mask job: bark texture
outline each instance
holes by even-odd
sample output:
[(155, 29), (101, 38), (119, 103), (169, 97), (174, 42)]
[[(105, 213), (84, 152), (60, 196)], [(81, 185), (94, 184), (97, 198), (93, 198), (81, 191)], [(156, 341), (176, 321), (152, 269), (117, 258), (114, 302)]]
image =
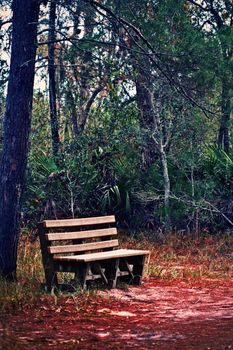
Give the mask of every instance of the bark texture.
[(1, 167), (0, 170), (0, 268), (0, 274), (11, 280), (15, 279), (16, 275), (16, 270), (17, 248), (20, 230), (20, 218), (22, 194), (24, 189), (28, 150), (28, 143), (31, 120), (32, 101), (35, 66), (36, 44), (37, 25), (39, 13), (39, 1), (27, 0), (13, 0), (13, 27), (11, 57), (10, 71), (8, 87), (4, 128), (4, 140)]
[[(154, 141), (155, 145), (160, 157), (161, 167), (163, 176), (164, 194), (164, 228), (167, 232), (170, 228), (170, 200), (171, 188), (169, 172), (168, 167), (168, 161), (167, 157), (166, 148), (168, 140), (164, 140), (164, 130), (165, 126), (161, 118), (163, 114), (163, 107), (164, 103), (162, 95), (162, 91), (163, 87), (161, 86), (155, 95), (152, 91), (150, 94), (150, 102), (153, 109), (153, 113), (154, 125), (152, 137)], [(154, 100), (156, 96), (156, 102)]]
[(56, 80), (55, 76), (56, 72), (55, 67), (55, 49), (54, 45), (56, 38), (55, 32), (56, 10), (56, 5), (55, 1), (50, 3), (49, 18), (49, 33), (48, 42), (49, 40), (48, 49), (48, 64), (49, 86), (49, 94), (50, 116), (51, 129), (52, 145), (53, 155), (55, 156), (58, 154), (60, 146), (59, 133), (59, 125), (57, 111), (57, 101), (56, 84)]

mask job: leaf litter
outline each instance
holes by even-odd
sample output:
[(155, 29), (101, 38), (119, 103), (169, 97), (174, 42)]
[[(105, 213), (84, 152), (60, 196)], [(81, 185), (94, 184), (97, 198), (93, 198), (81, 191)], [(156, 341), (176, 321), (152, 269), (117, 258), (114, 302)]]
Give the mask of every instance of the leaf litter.
[(117, 349), (132, 349), (191, 350), (195, 349), (206, 350), (220, 350), (233, 349), (233, 278), (217, 280), (199, 279), (194, 281), (174, 280), (164, 280), (156, 278), (150, 278), (140, 287), (131, 286), (126, 289), (100, 290), (93, 295), (82, 293), (76, 297), (65, 295), (59, 296), (55, 306), (52, 296), (43, 296), (35, 307), (2, 315), (0, 323), (0, 349), (4, 350), (17, 349), (43, 350), (48, 349), (68, 350), (73, 349)]

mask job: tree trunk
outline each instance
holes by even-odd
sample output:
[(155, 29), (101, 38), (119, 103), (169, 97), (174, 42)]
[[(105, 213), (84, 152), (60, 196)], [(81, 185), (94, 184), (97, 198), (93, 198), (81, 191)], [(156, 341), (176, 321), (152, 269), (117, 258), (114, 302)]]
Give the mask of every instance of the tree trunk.
[[(154, 102), (155, 97), (153, 92), (150, 92), (149, 96), (150, 100), (150, 103), (152, 107), (153, 115), (152, 113), (154, 123), (152, 139), (153, 138), (155, 146), (158, 151), (160, 158), (162, 172), (163, 176), (164, 194), (164, 210), (165, 216), (164, 225), (165, 231), (169, 231), (171, 223), (170, 222), (170, 197), (171, 187), (169, 174), (167, 157), (166, 150), (166, 144), (168, 142), (164, 140), (164, 129), (165, 127), (162, 122), (161, 117), (163, 111), (163, 107), (164, 101), (162, 101), (161, 92), (157, 91), (157, 97), (155, 103)], [(162, 91), (163, 86), (159, 87)]]
[(217, 141), (218, 147), (223, 148), (226, 153), (229, 153), (230, 144), (229, 137), (229, 125), (231, 108), (231, 104), (228, 85), (223, 79), (222, 84), (222, 91), (221, 108), (221, 112), (222, 114), (220, 127)]
[(99, 93), (103, 88), (100, 86), (93, 91), (93, 92), (91, 96), (87, 102), (85, 108), (83, 107), (81, 107), (78, 121), (78, 132), (81, 133), (84, 131), (87, 121), (88, 117), (91, 107), (95, 100), (95, 99)]
[(48, 52), (48, 64), (49, 86), (49, 94), (50, 116), (51, 129), (52, 145), (53, 155), (56, 157), (59, 151), (60, 146), (59, 133), (59, 125), (57, 113), (57, 106), (56, 87), (56, 83), (55, 72), (56, 74), (55, 65), (55, 41), (56, 37), (55, 32), (56, 8), (56, 3), (51, 1), (50, 6), (49, 15), (49, 19)]
[[(162, 173), (163, 174), (164, 194), (165, 230), (169, 230), (170, 226), (170, 182), (166, 150), (166, 134), (165, 126), (163, 124), (160, 117), (162, 113), (162, 103), (160, 93), (157, 93), (157, 97), (155, 102), (154, 90), (153, 83), (154, 83), (151, 72), (150, 63), (148, 59), (144, 57), (139, 57), (137, 61), (135, 57), (133, 57), (133, 64), (137, 73), (135, 83), (136, 83), (137, 103), (140, 114), (140, 127), (142, 138), (142, 163), (141, 167), (143, 171), (147, 171), (150, 166), (154, 163), (159, 154)], [(162, 84), (160, 88), (162, 90)]]
[(30, 129), (34, 78), (35, 66), (37, 26), (39, 13), (39, 1), (27, 0), (13, 0), (13, 26), (12, 39), (11, 60), (10, 69), (4, 126), (4, 140), (1, 166), (0, 171), (0, 269), (1, 275), (11, 280), (16, 279), (16, 270), (17, 248), (20, 231), (20, 216), (22, 195), (25, 183), (25, 177), (27, 162), (29, 133)]
[(142, 142), (142, 159), (141, 168), (143, 171), (147, 171), (154, 161), (156, 152), (155, 153), (154, 143), (151, 139), (150, 134), (154, 127), (153, 113), (153, 106), (151, 105), (150, 90), (153, 83), (150, 77), (150, 65), (149, 60), (143, 57), (146, 62), (142, 62), (141, 56), (137, 65), (134, 59), (133, 61), (136, 67), (137, 74), (135, 82), (136, 86), (137, 105), (139, 110), (139, 117), (140, 127)]
[(78, 129), (77, 118), (77, 114), (75, 100), (71, 88), (68, 83), (68, 90), (66, 96), (66, 102), (69, 109), (71, 118), (72, 130), (73, 137), (74, 139), (78, 139), (79, 130)]
[(170, 190), (171, 192), (170, 185), (170, 180), (169, 176), (168, 167), (167, 156), (163, 145), (161, 141), (160, 143), (160, 155), (162, 168), (164, 184), (164, 201), (165, 221), (165, 231), (168, 231), (170, 228)]
[[(81, 66), (79, 79), (80, 81), (80, 89), (79, 93), (80, 109), (78, 115), (77, 126), (78, 124), (78, 133), (82, 134), (86, 126), (90, 108), (94, 100), (88, 109), (88, 104), (91, 99), (91, 93), (90, 95), (91, 87), (91, 82), (93, 78), (93, 57), (91, 52), (88, 50), (81, 54), (80, 55)], [(86, 7), (83, 12), (85, 17), (83, 30), (84, 32), (84, 38), (88, 40), (88, 39), (92, 39), (94, 28), (93, 23), (95, 15), (92, 9)], [(98, 95), (96, 94), (95, 98)]]

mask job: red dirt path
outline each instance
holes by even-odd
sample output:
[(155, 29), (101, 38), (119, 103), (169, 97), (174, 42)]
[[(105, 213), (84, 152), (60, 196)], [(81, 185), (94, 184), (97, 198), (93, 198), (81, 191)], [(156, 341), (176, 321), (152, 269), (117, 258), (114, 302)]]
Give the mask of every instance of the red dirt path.
[(171, 350), (220, 350), (233, 349), (233, 279), (225, 281), (201, 280), (194, 283), (179, 281), (165, 281), (151, 278), (139, 287), (130, 287), (126, 290), (119, 289), (108, 291), (99, 291), (95, 296), (89, 296), (85, 293), (79, 296), (60, 297), (55, 304), (54, 298), (45, 296), (41, 298), (39, 303), (32, 309), (5, 316), (0, 323), (0, 349), (39, 349), (55, 349), (59, 350), (68, 349), (94, 349), (98, 350), (107, 349), (148, 349)]

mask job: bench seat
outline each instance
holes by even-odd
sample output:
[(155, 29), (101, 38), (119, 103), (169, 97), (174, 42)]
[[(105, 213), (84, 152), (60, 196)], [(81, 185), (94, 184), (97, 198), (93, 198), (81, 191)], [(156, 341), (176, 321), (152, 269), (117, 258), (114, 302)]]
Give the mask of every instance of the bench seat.
[(141, 250), (121, 249), (117, 249), (117, 250), (94, 253), (92, 253), (79, 255), (65, 256), (58, 256), (54, 258), (55, 262), (56, 260), (63, 261), (78, 261), (85, 262), (100, 261), (104, 260), (122, 258), (126, 258), (134, 256), (141, 256), (148, 255), (151, 253), (148, 251)]

